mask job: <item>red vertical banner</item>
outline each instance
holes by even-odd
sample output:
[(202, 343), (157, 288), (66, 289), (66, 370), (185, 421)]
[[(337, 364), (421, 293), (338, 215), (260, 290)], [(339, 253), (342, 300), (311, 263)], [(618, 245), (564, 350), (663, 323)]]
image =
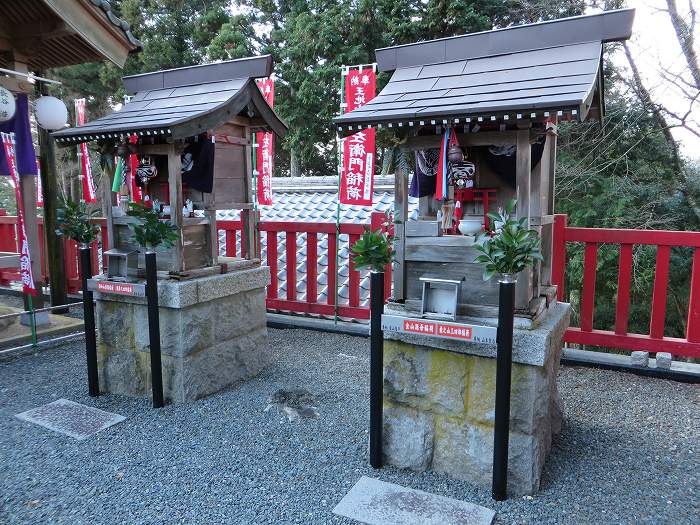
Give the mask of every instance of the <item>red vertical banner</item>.
[[(78, 147), (78, 153), (80, 158), (81, 168), (81, 177), (83, 193), (83, 199), (88, 203), (92, 203), (96, 202), (96, 193), (94, 181), (91, 168), (91, 164), (86, 143), (81, 143)], [(85, 111), (86, 99), (75, 99), (76, 121), (77, 126), (81, 126), (85, 124)]]
[[(372, 205), (374, 166), (375, 158), (375, 129), (368, 128), (344, 139), (343, 144), (343, 162), (341, 174), (340, 195), (341, 204), (360, 205)], [(362, 106), (374, 98), (376, 93), (376, 75), (373, 69), (365, 70), (350, 70), (345, 77), (345, 91), (346, 113)]]
[[(131, 202), (136, 203), (141, 203), (143, 199), (143, 194), (141, 188), (137, 185), (136, 173), (139, 163), (137, 154), (129, 154), (128, 159), (128, 169), (130, 181)], [(138, 144), (138, 138), (136, 134), (129, 136), (128, 141), (131, 144)]]
[[(272, 184), (271, 180), (273, 175), (274, 161), (274, 138), (272, 132), (257, 132), (256, 137), (257, 148), (256, 151), (256, 164), (258, 173), (257, 182), (257, 189), (258, 203), (261, 205), (272, 205)], [(270, 107), (274, 107), (274, 80), (271, 78), (257, 80), (259, 88)]]
[[(21, 194), (19, 175), (17, 171), (17, 167), (15, 153), (15, 143), (14, 134), (0, 133), (12, 183), (14, 187), (17, 204), (17, 214), (18, 220), (17, 227), (17, 231), (20, 259), (20, 274), (23, 286), (23, 292), (35, 296), (37, 295), (32, 269), (31, 259), (25, 227), (23, 201)], [(28, 210), (33, 214), (36, 210)]]

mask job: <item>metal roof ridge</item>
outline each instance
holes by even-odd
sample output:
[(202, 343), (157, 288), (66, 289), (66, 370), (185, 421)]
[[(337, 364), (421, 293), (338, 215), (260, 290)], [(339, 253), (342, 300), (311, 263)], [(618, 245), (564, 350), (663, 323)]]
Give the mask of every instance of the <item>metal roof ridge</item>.
[(525, 24), (454, 36), (375, 49), (375, 52), (379, 71), (389, 71), (413, 67), (450, 63), (456, 61), (499, 56), (528, 51), (566, 46), (593, 41), (606, 42), (625, 40), (630, 37), (635, 10), (631, 8), (621, 9)]
[[(241, 62), (271, 57), (270, 53), (263, 55), (259, 55), (230, 60), (218, 61), (202, 64), (196, 64), (188, 66), (184, 66), (176, 68), (172, 68), (136, 74), (124, 76), (121, 80), (140, 77), (157, 73), (163, 73), (183, 70), (190, 69), (203, 68), (208, 66), (226, 64), (237, 62)], [(214, 82), (229, 80), (234, 80), (233, 79), (227, 79), (215, 81)], [(235, 78), (250, 78), (245, 76)], [(202, 82), (196, 83), (189, 85), (196, 85)]]
[[(485, 59), (530, 52), (569, 47), (587, 44), (601, 43), (594, 39), (574, 43), (550, 45), (542, 47), (524, 48), (518, 51), (494, 53), (494, 54), (474, 56), (469, 58), (459, 58), (452, 60), (434, 62), (413, 66), (397, 67), (395, 71), (416, 68), (423, 68), (443, 64), (447, 64), (459, 62), (466, 62)], [(473, 74), (479, 74), (484, 72), (470, 73), (464, 71), (452, 74), (440, 75), (441, 78)], [(499, 70), (488, 70), (491, 71), (501, 71), (518, 69), (522, 69), (534, 66), (517, 66), (515, 67), (510, 67)], [(397, 83), (411, 81), (416, 79), (410, 78), (405, 78), (396, 80), (390, 79), (390, 82)], [(428, 43), (434, 41), (425, 41), (412, 44), (406, 44), (407, 46)], [(572, 61), (574, 62), (583, 61), (592, 59), (583, 58)], [(557, 63), (544, 63), (538, 65), (549, 65)], [(465, 69), (469, 65), (465, 64)], [(457, 37), (447, 37), (450, 38), (459, 38)], [(468, 35), (459, 35), (463, 37)]]
[[(621, 9), (607, 10), (596, 13), (580, 15), (536, 22), (527, 24), (522, 24), (500, 28), (493, 29), (440, 38), (436, 39), (385, 47), (375, 49), (375, 52), (409, 47), (427, 43), (441, 42), (459, 39), (470, 36), (475, 36), (510, 31), (522, 28), (531, 27), (581, 19), (588, 19), (614, 13), (629, 12), (634, 12), (636, 8), (619, 8)], [(559, 46), (545, 46), (548, 47), (561, 47)], [(486, 55), (489, 56), (497, 56), (495, 55)]]

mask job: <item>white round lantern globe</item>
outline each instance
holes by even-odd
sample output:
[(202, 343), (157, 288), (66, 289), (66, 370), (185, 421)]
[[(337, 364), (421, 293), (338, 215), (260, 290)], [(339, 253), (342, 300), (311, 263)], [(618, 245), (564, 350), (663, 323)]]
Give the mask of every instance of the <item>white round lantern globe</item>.
[(68, 113), (66, 105), (60, 99), (49, 96), (42, 96), (35, 102), (35, 114), (38, 125), (43, 128), (49, 130), (56, 130), (65, 127), (68, 119)]
[(6, 122), (13, 118), (16, 110), (16, 104), (14, 96), (11, 92), (4, 87), (0, 86), (0, 122)]

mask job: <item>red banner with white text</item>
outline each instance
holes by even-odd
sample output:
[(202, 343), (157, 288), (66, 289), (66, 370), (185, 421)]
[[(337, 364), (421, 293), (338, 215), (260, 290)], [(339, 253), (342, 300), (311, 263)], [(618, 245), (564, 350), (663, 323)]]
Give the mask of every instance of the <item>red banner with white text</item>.
[[(15, 142), (14, 133), (0, 133), (11, 180), (14, 187), (17, 204), (17, 234), (19, 247), (20, 261), (20, 274), (23, 286), (23, 292), (34, 296), (38, 295), (35, 287), (28, 241), (25, 228), (23, 199), (21, 193), (19, 176), (17, 169), (15, 150)], [(30, 213), (35, 213), (35, 210), (30, 210)]]
[[(340, 195), (341, 204), (360, 205), (372, 205), (374, 166), (375, 158), (375, 130), (370, 128), (361, 131), (344, 139), (343, 144), (343, 162), (341, 174)], [(349, 112), (364, 105), (375, 97), (376, 89), (376, 74), (372, 69), (360, 70), (356, 69), (349, 71), (345, 78), (345, 99), (346, 105), (345, 112)]]
[[(257, 187), (258, 203), (262, 205), (272, 205), (272, 184), (271, 180), (273, 175), (274, 161), (274, 138), (272, 132), (258, 132), (256, 136), (257, 149), (256, 150), (256, 164), (258, 173), (257, 182)], [(274, 80), (271, 78), (257, 80), (259, 87), (266, 101), (272, 109), (274, 106)]]
[[(81, 164), (81, 177), (83, 193), (83, 199), (88, 203), (92, 203), (96, 202), (96, 194), (93, 176), (91, 168), (91, 164), (86, 143), (81, 143), (78, 147), (78, 152)], [(75, 99), (76, 121), (77, 126), (81, 126), (85, 124), (85, 111), (86, 99)]]

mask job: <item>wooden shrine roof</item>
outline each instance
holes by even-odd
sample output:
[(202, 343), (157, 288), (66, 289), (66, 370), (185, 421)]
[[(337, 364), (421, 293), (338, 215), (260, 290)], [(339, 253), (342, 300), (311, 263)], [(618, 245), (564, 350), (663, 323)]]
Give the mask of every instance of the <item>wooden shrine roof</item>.
[(270, 130), (279, 136), (284, 136), (287, 128), (264, 99), (254, 78), (269, 76), (272, 70), (271, 56), (265, 55), (212, 64), (167, 70), (125, 77), (124, 82), (127, 92), (137, 92), (120, 110), (81, 126), (58, 131), (53, 134), (60, 146), (98, 140), (122, 139), (130, 135), (181, 138), (189, 137), (217, 127), (240, 115), (253, 118), (253, 127), (263, 130)]
[(334, 119), (339, 131), (350, 131), (372, 126), (382, 127), (467, 122), (473, 118), (498, 121), (523, 118), (544, 120), (552, 113), (584, 120), (592, 108), (601, 111), (599, 96), (603, 43), (629, 39), (635, 10), (624, 9), (585, 16), (580, 16), (376, 50), (379, 71), (394, 71), (390, 80), (378, 96), (363, 106)]
[(129, 24), (115, 15), (109, 2), (105, 0), (1, 0), (0, 5), (0, 67), (11, 67), (15, 59), (10, 55), (14, 52), (25, 58), (30, 71), (39, 72), (51, 68), (90, 62), (108, 60), (122, 68), (129, 53), (142, 50), (142, 44), (131, 32)]

